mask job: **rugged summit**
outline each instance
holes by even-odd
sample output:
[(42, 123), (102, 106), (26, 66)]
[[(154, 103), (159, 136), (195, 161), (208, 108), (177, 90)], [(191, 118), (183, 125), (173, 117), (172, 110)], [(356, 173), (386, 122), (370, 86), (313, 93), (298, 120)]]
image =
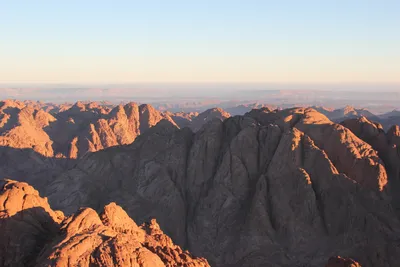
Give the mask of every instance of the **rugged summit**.
[[(296, 108), (279, 111), (266, 108), (252, 111), (243, 116), (236, 116), (222, 121), (218, 119), (209, 121), (195, 133), (187, 128), (180, 129), (170, 122), (163, 120), (140, 136), (130, 145), (113, 147), (87, 155), (78, 162), (75, 167), (61, 174), (43, 189), (53, 206), (71, 215), (82, 206), (87, 206), (99, 211), (110, 202), (115, 202), (122, 206), (135, 221), (140, 223), (156, 218), (162, 228), (179, 245), (208, 260), (212, 266), (325, 266), (329, 257), (337, 255), (353, 258), (363, 266), (397, 266), (400, 249), (398, 245), (400, 225), (392, 205), (392, 193), (395, 187), (389, 181), (391, 176), (378, 152), (350, 130), (342, 125), (334, 123), (322, 114), (311, 108)], [(394, 128), (392, 138), (396, 140), (397, 132)]]
[(331, 120), (335, 122), (340, 122), (347, 119), (353, 119), (362, 117), (366, 117), (370, 119), (371, 120), (378, 121), (381, 119), (380, 118), (368, 110), (366, 109), (358, 109), (351, 106), (347, 106), (342, 108), (336, 109), (331, 109), (319, 106), (313, 106), (314, 109), (328, 117)]
[(122, 208), (113, 203), (106, 205), (100, 215), (90, 208), (83, 208), (70, 216), (66, 216), (61, 212), (52, 210), (47, 202), (47, 199), (40, 197), (37, 191), (25, 183), (8, 180), (1, 180), (0, 185), (0, 232), (2, 237), (0, 241), (0, 260), (1, 266), (9, 267), (26, 266), (136, 266), (150, 267), (165, 266), (204, 267), (209, 266), (205, 259), (194, 257), (188, 252), (175, 245), (170, 238), (163, 233), (155, 220), (139, 227), (126, 213)]
[(214, 109), (209, 109), (199, 114), (197, 115), (199, 116), (194, 117), (189, 125), (190, 128), (195, 132), (196, 132), (206, 123), (215, 119), (218, 119), (222, 121), (230, 117), (230, 114), (220, 108), (212, 108)]
[(16, 148), (31, 148), (42, 155), (50, 157), (54, 155), (52, 146), (53, 142), (47, 133), (42, 129), (48, 126), (56, 120), (52, 115), (40, 109), (35, 109), (31, 106), (27, 106), (23, 103), (18, 101), (2, 101), (0, 104), (0, 146), (4, 146)]
[(341, 123), (356, 135), (370, 145), (376, 150), (379, 156), (385, 164), (386, 169), (391, 187), (393, 202), (393, 206), (400, 211), (400, 198), (397, 193), (400, 186), (400, 130), (399, 126), (392, 126), (386, 133), (381, 124), (372, 122), (364, 117), (357, 119), (350, 119)]
[(82, 156), (87, 152), (95, 152), (111, 146), (130, 144), (134, 141), (136, 137), (164, 118), (172, 122), (174, 121), (167, 115), (162, 114), (149, 105), (138, 105), (134, 103), (130, 103), (125, 105), (118, 105), (109, 111), (97, 105), (85, 105), (79, 102), (67, 110), (56, 115), (57, 121), (46, 130), (55, 142), (55, 150), (56, 152), (69, 158), (78, 158)]
[(114, 106), (104, 105), (94, 102), (85, 103), (78, 102), (71, 106), (64, 105), (54, 106), (40, 103), (15, 101), (8, 100), (0, 102), (0, 146), (22, 149), (31, 149), (41, 155), (48, 157), (75, 159), (80, 158), (88, 152), (95, 152), (113, 146), (131, 144), (137, 137), (162, 120), (166, 120), (179, 127), (189, 127), (197, 131), (205, 123), (215, 118), (223, 120), (227, 118), (229, 114), (220, 109), (211, 109), (200, 114), (196, 113), (185, 114), (181, 113), (160, 112), (150, 105), (146, 104), (139, 105), (135, 103)]
[(87, 103), (77, 102), (69, 108), (64, 110), (60, 108), (60, 112), (53, 112), (53, 115), (43, 110), (41, 106), (15, 101), (2, 101), (0, 105), (0, 145), (15, 148), (29, 148), (46, 157), (69, 158), (76, 159), (88, 152), (94, 152), (111, 146), (129, 144), (133, 142), (137, 136), (164, 119), (174, 122), (169, 116), (159, 112), (149, 105), (138, 105), (134, 103), (129, 103), (125, 105), (118, 105), (112, 109), (93, 102)]

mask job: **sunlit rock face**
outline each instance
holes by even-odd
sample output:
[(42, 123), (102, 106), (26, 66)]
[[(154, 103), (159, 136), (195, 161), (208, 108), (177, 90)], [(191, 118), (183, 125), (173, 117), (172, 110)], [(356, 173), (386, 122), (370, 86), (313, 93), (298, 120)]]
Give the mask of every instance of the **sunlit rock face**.
[(59, 211), (53, 211), (45, 198), (40, 197), (37, 191), (26, 183), (9, 180), (3, 180), (0, 184), (0, 232), (2, 237), (0, 241), (0, 261), (3, 266), (111, 266), (172, 266), (201, 267), (210, 266), (204, 258), (195, 258), (188, 252), (175, 245), (169, 237), (164, 234), (155, 220), (139, 226), (129, 217), (123, 209), (114, 203), (107, 204), (99, 216), (92, 208), (83, 208), (68, 217)]
[(23, 149), (28, 148), (46, 157), (69, 158), (74, 159), (79, 158), (89, 152), (95, 152), (113, 146), (130, 144), (139, 136), (162, 120), (166, 120), (179, 127), (189, 127), (196, 131), (207, 122), (213, 119), (223, 120), (231, 116), (220, 108), (210, 109), (200, 114), (196, 113), (182, 113), (160, 112), (150, 105), (146, 104), (139, 105), (132, 102), (124, 105), (110, 106), (105, 106), (95, 102), (84, 103), (78, 102), (70, 106), (56, 105), (48, 111), (47, 106), (17, 101), (8, 100), (0, 102), (0, 146), (4, 146)]

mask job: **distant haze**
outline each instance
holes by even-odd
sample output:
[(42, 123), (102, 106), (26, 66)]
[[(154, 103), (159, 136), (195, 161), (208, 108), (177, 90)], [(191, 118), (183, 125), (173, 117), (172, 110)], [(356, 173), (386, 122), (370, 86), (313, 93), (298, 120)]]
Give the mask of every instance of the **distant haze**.
[(105, 101), (113, 103), (125, 103), (129, 102), (148, 103), (158, 108), (173, 111), (203, 111), (208, 108), (217, 107), (225, 108), (245, 104), (252, 104), (257, 103), (274, 105), (279, 107), (304, 106), (322, 106), (332, 108), (340, 108), (349, 105), (360, 108), (366, 108), (378, 114), (400, 108), (400, 86), (396, 84), (279, 84), (253, 83), (138, 83), (135, 84), (0, 84), (0, 99), (36, 100), (53, 103), (84, 101)]

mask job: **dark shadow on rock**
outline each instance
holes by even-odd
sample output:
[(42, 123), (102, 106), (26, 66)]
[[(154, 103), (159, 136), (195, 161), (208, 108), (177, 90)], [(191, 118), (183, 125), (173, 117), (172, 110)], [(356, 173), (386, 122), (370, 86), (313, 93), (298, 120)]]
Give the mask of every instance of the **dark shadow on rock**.
[(90, 124), (95, 124), (98, 120), (102, 118), (102, 114), (91, 111), (86, 111), (76, 110), (72, 108), (71, 109), (61, 112), (55, 115), (56, 121), (52, 122), (47, 126), (42, 129), (49, 135), (50, 139), (54, 142), (52, 146), (55, 154), (60, 153), (68, 157), (69, 155), (70, 144), (75, 137), (81, 137), (82, 134), (89, 133)]
[(41, 207), (35, 207), (20, 211), (9, 218), (3, 215), (6, 214), (6, 211), (0, 211), (0, 231), (1, 235), (0, 242), (0, 265), (6, 267), (35, 266), (37, 258), (46, 245), (54, 238), (56, 237), (59, 231), (59, 226), (47, 212)]
[(17, 118), (20, 111), (20, 109), (11, 107), (6, 107), (8, 108), (3, 109), (2, 112), (10, 117), (9, 118), (7, 122), (7, 123), (0, 128), (0, 133), (2, 133), (12, 129), (14, 127), (15, 127), (18, 121)]
[(44, 187), (48, 184), (60, 174), (70, 168), (74, 167), (77, 161), (73, 159), (46, 157), (29, 148), (23, 149), (1, 146), (0, 147), (0, 179), (6, 178), (18, 181), (28, 182), (40, 192), (44, 192)]

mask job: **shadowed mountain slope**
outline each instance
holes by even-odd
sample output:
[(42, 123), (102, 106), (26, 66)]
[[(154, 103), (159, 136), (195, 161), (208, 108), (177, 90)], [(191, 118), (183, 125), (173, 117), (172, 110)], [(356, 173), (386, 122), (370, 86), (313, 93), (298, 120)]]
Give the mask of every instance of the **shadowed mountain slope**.
[(222, 121), (218, 119), (210, 120), (195, 133), (187, 128), (180, 129), (167, 120), (163, 120), (140, 136), (130, 145), (112, 147), (98, 152), (85, 155), (73, 168), (61, 174), (43, 189), (53, 207), (71, 214), (84, 205), (99, 211), (109, 202), (115, 202), (122, 206), (136, 222), (141, 223), (156, 218), (162, 228), (179, 245), (208, 260), (212, 266), (323, 266), (329, 257), (336, 255), (353, 258), (365, 266), (396, 266), (399, 260), (399, 223), (396, 212), (392, 209), (392, 192), (396, 192), (382, 158), (376, 150), (346, 127), (332, 122), (327, 117), (311, 108), (295, 108), (280, 111), (267, 109), (254, 110), (243, 116), (236, 116)]

